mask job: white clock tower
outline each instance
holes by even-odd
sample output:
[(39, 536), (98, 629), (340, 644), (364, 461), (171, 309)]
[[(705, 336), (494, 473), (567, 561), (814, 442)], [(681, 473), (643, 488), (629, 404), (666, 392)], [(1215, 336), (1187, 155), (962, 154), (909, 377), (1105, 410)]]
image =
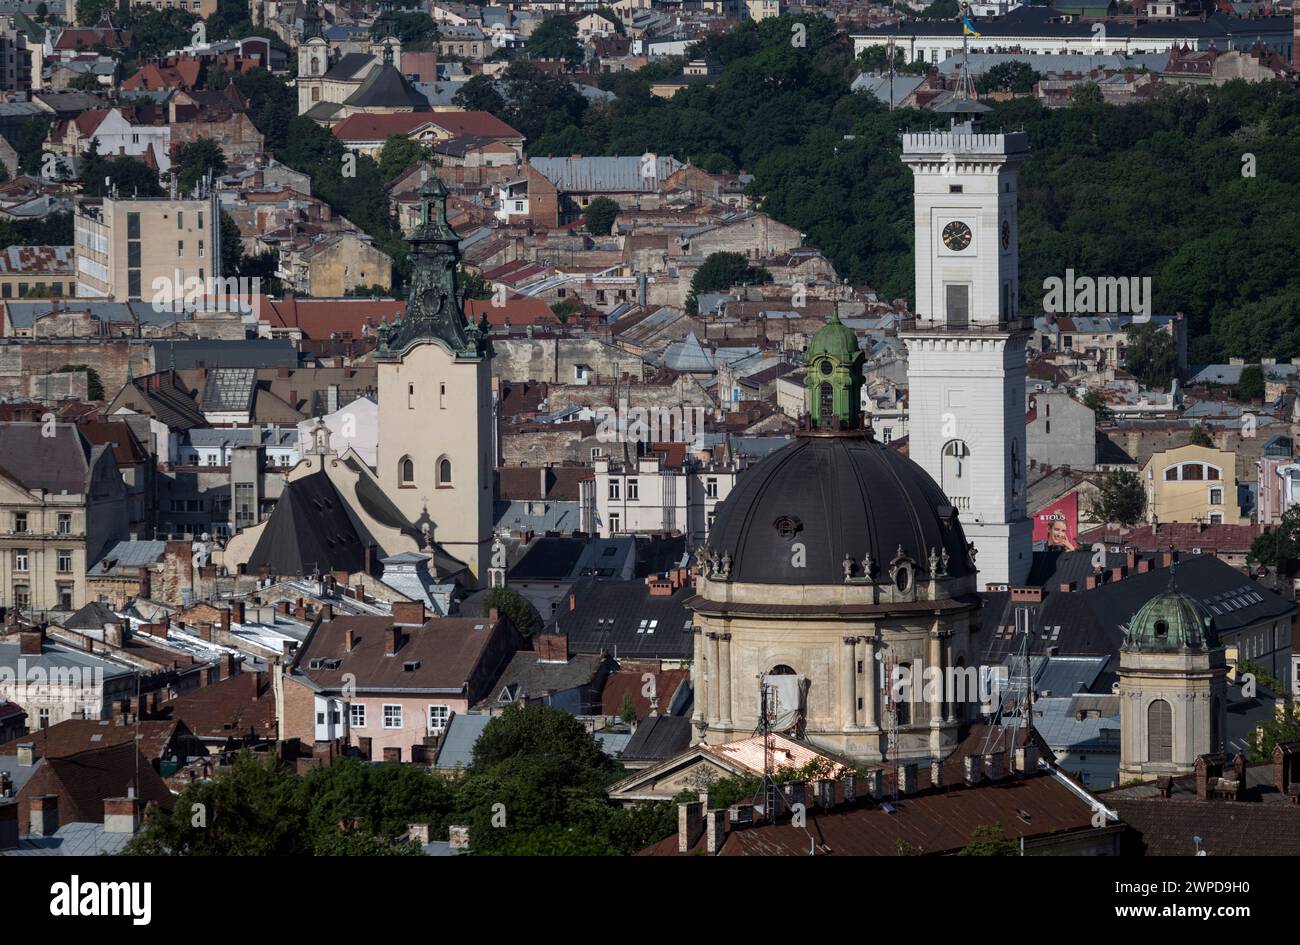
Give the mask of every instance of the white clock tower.
[[(1025, 406), (1026, 352), (1030, 323), (1018, 313), (1017, 193), (1019, 168), (1029, 154), (1026, 133), (981, 134), (973, 120), (956, 120), (950, 131), (904, 134), (902, 159), (914, 173), (915, 215), (915, 324), (902, 334), (909, 355), (909, 455), (943, 487), (976, 549), (980, 586), (1023, 583), (1032, 562), (1031, 523), (1026, 514)], [(969, 112), (983, 107), (966, 102)]]

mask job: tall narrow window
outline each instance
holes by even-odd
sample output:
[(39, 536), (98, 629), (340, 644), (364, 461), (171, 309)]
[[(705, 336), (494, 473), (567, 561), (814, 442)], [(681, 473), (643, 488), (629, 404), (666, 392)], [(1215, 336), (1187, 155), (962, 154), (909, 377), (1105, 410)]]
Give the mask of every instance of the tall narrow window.
[(415, 485), (414, 463), (410, 457), (403, 457), (399, 462), (399, 484), (404, 487), (409, 487)]
[(452, 485), (452, 463), (448, 458), (444, 457), (439, 459), (437, 466), (438, 486), (443, 487), (448, 487)]
[(1170, 704), (1163, 700), (1155, 700), (1149, 706), (1147, 712), (1148, 760), (1153, 763), (1167, 763), (1172, 761), (1172, 710)]

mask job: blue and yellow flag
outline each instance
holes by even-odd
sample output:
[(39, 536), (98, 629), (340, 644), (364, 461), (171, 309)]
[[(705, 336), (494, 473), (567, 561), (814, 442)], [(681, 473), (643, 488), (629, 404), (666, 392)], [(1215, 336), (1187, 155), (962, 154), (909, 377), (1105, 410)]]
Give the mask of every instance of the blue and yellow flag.
[(973, 26), (967, 16), (963, 15), (961, 18), (964, 36), (971, 36), (980, 37), (981, 35)]

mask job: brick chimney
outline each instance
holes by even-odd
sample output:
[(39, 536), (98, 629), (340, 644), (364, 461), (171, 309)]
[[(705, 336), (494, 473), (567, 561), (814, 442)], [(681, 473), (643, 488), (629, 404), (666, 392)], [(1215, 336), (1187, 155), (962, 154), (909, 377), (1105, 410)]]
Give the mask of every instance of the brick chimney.
[(232, 620), (231, 608), (225, 608), (219, 611), (219, 624), (220, 630), (226, 633), (230, 631)]
[(131, 797), (120, 797), (118, 798), (105, 798), (104, 803), (104, 814), (103, 825), (105, 833), (136, 833), (139, 827), (139, 810), (138, 799)]
[(1118, 566), (1111, 569), (1111, 580), (1115, 582), (1123, 580), (1128, 572), (1128, 565), (1124, 566)]
[(715, 856), (720, 850), (725, 841), (726, 833), (727, 809), (718, 809), (706, 811), (704, 828), (706, 840), (706, 852)]
[(219, 665), (219, 671), (220, 679), (227, 679), (239, 672), (239, 665), (234, 654), (226, 653), (222, 655)]
[(38, 655), (42, 654), (45, 632), (43, 627), (30, 630), (23, 630), (19, 632), (20, 655)]
[(535, 637), (535, 647), (539, 662), (568, 662), (568, 641), (567, 634), (555, 633), (542, 633)]
[(1021, 775), (1030, 774), (1037, 770), (1038, 749), (1036, 745), (1031, 741), (1015, 750), (1015, 763), (1016, 769)]
[(53, 836), (59, 828), (58, 795), (49, 794), (31, 797), (30, 806), (30, 816), (29, 835), (36, 837), (46, 837)]
[(1300, 742), (1277, 742), (1273, 755), (1273, 779), (1275, 787), (1283, 797), (1289, 797), (1292, 803), (1300, 803)]
[(127, 623), (123, 622), (115, 622), (105, 627), (104, 634), (104, 641), (108, 646), (121, 648), (125, 640)]
[(917, 786), (917, 766), (914, 762), (907, 764), (898, 764), (897, 771), (898, 791), (901, 796), (915, 793)]
[(349, 628), (346, 632), (345, 639), (345, 652), (350, 653), (355, 649), (359, 639), (353, 629)]
[(687, 853), (698, 839), (704, 828), (703, 819), (703, 805), (698, 801), (678, 804), (678, 853)]
[(395, 656), (400, 649), (403, 642), (402, 632), (398, 627), (394, 626), (385, 630), (385, 652), (387, 656)]
[(201, 622), (196, 625), (196, 634), (202, 639), (207, 642), (211, 642), (213, 638), (213, 625), (209, 622)]
[(393, 602), (392, 607), (392, 617), (395, 624), (403, 626), (423, 626), (426, 620), (424, 604), (418, 601), (412, 602)]

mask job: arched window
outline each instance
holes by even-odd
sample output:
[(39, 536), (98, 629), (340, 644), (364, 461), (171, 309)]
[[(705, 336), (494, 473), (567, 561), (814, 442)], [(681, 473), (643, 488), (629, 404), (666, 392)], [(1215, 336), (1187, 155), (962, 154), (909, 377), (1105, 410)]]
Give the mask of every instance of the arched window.
[(439, 459), (437, 463), (437, 485), (440, 487), (449, 487), (453, 484), (452, 473), (452, 465), (451, 460), (444, 456)]
[(835, 413), (833, 388), (830, 383), (824, 382), (819, 386), (819, 412), (820, 420), (825, 424), (830, 424), (831, 420)]
[(1172, 710), (1170, 704), (1163, 700), (1156, 700), (1148, 705), (1147, 718), (1148, 760), (1153, 763), (1172, 762)]
[(413, 461), (408, 455), (399, 461), (399, 486), (404, 487), (413, 487), (415, 484), (415, 470)]
[(969, 507), (969, 499), (971, 495), (971, 479), (968, 467), (970, 450), (963, 440), (953, 440), (945, 444), (942, 453), (942, 486), (945, 493), (956, 507), (963, 510)]

